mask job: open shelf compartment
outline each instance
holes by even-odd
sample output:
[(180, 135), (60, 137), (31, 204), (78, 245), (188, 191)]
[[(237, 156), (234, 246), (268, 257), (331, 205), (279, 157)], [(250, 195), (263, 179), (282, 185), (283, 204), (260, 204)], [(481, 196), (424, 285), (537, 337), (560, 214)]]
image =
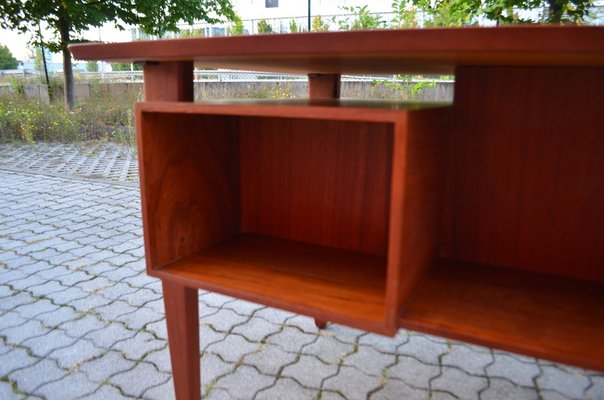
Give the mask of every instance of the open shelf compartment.
[[(404, 203), (401, 196), (413, 186), (423, 194), (425, 183), (434, 181), (436, 168), (428, 168), (419, 176), (407, 175), (407, 171), (416, 171), (442, 151), (442, 135), (434, 128), (446, 113), (447, 107), (370, 102), (366, 108), (357, 102), (297, 102), (287, 103), (219, 103), (215, 104), (143, 103), (137, 105), (137, 122), (147, 265), (151, 275), (285, 309), (377, 332), (392, 334), (397, 330), (397, 308), (409, 291), (409, 286), (400, 284), (403, 271), (407, 267), (406, 281), (420, 278), (428, 258), (407, 260), (400, 250), (405, 231), (401, 219), (406, 215), (426, 208), (420, 198)], [(430, 236), (426, 242), (434, 250), (435, 218), (428, 218), (432, 223), (431, 233), (421, 226), (408, 235)], [(407, 157), (408, 151), (413, 148), (432, 157)]]

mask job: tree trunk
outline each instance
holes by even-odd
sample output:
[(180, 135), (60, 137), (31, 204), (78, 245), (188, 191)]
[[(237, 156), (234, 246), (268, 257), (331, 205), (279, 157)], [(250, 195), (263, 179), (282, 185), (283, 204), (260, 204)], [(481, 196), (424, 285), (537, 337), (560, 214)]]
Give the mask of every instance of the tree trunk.
[(560, 23), (562, 19), (562, 11), (563, 2), (560, 0), (548, 0), (549, 8), (549, 15), (548, 22), (551, 23)]
[(60, 16), (59, 19), (60, 34), (63, 59), (64, 77), (64, 93), (65, 105), (67, 109), (72, 110), (75, 104), (73, 72), (71, 55), (67, 47), (70, 41), (70, 28), (69, 21), (64, 17)]

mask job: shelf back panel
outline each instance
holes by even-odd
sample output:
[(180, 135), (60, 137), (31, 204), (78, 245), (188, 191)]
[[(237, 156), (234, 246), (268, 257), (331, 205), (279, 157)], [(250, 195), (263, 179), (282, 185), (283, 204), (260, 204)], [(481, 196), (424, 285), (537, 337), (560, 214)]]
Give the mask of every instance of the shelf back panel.
[(452, 138), (445, 210), (442, 256), (453, 259), (540, 271), (592, 280), (604, 281), (604, 132), (604, 117), (599, 100), (604, 83), (604, 68), (589, 68), (465, 67), (457, 70), (455, 103), (456, 129)]
[(158, 268), (240, 232), (240, 210), (238, 136), (227, 116), (150, 113), (139, 112), (137, 121), (144, 233), (148, 268)]
[(308, 119), (241, 117), (239, 121), (241, 162), (242, 231), (279, 238), (378, 255), (386, 255), (388, 236), (389, 197), (392, 155), (392, 124)]

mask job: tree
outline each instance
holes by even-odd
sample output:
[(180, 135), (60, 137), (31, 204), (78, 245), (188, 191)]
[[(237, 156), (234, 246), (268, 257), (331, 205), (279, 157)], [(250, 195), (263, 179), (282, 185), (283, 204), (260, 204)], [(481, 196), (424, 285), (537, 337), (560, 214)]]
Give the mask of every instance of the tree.
[(385, 24), (380, 17), (372, 14), (371, 13), (366, 5), (365, 6), (349, 7), (341, 7), (342, 10), (351, 14), (337, 21), (339, 30), (350, 30), (373, 29), (385, 28)]
[[(53, 32), (53, 39), (44, 45), (54, 52), (62, 52), (63, 58), (66, 106), (71, 110), (74, 105), (74, 86), (71, 56), (67, 48), (70, 43), (81, 41), (80, 35), (89, 28), (101, 26), (104, 22), (112, 22), (119, 28), (123, 29), (125, 24), (140, 26), (145, 33), (161, 36), (167, 32), (178, 32), (178, 23), (182, 21), (191, 24), (195, 21), (219, 22), (221, 16), (231, 20), (235, 15), (229, 0), (101, 0), (96, 1), (68, 0), (57, 1), (39, 0), (3, 0), (0, 4), (0, 27), (7, 29), (15, 29), (25, 32), (39, 32), (38, 27), (41, 22)], [(33, 40), (34, 44), (43, 44), (39, 33)]]
[(257, 26), (257, 30), (259, 34), (264, 34), (273, 33), (273, 29), (271, 25), (264, 19), (262, 19), (258, 21)]
[(18, 60), (17, 60), (6, 46), (0, 44), (0, 70), (9, 69), (16, 69), (19, 64)]
[(99, 71), (98, 62), (94, 61), (88, 61), (86, 64), (86, 70), (89, 72), (97, 72)]
[(294, 18), (293, 17), (290, 21), (289, 26), (291, 34), (292, 33), (296, 33), (300, 31), (301, 31)]
[(243, 21), (241, 19), (237, 14), (234, 19), (231, 21), (233, 21), (233, 25), (227, 28), (227, 31), (228, 35), (234, 36), (238, 35), (242, 35), (245, 34)]

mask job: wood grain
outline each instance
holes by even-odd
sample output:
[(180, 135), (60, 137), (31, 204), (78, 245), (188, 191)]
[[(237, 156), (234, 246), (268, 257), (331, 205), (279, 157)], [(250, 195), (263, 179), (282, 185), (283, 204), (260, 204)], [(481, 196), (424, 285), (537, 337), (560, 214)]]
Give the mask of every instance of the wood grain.
[(274, 118), (241, 118), (239, 122), (240, 130), (242, 231), (379, 255), (385, 255), (387, 248), (389, 195), (392, 142), (392, 124)]
[(388, 30), (337, 32), (321, 32), (279, 35), (258, 35), (234, 37), (183, 39), (104, 44), (85, 44), (71, 45), (70, 50), (76, 59), (89, 60), (132, 61), (195, 61), (197, 66), (206, 67), (291, 72), (305, 74), (321, 73), (326, 74), (359, 73), (401, 73), (405, 72), (451, 74), (458, 65), (519, 65), (604, 66), (604, 27), (540, 26), (516, 27)]
[(193, 84), (193, 63), (190, 61), (182, 61), (178, 62), (162, 62), (158, 63), (154, 62), (145, 63), (143, 67), (144, 77), (144, 91), (146, 101), (193, 101), (194, 97)]
[(597, 370), (604, 370), (604, 348), (601, 343), (604, 330), (604, 284), (566, 278), (535, 272), (448, 260), (442, 260), (440, 264), (430, 275), (401, 316), (399, 323), (401, 327), (493, 347)]
[(200, 288), (316, 317), (320, 319), (342, 323), (371, 331), (384, 333), (385, 307), (386, 258), (382, 257), (250, 234), (239, 234), (150, 273), (154, 276), (193, 285)]
[(340, 96), (340, 84), (341, 76), (338, 74), (308, 74), (308, 95), (309, 99), (338, 99)]
[(200, 400), (200, 368), (199, 333), (198, 290), (194, 289), (169, 280), (162, 280), (166, 320), (172, 369), (176, 399), (181, 400)]
[(451, 148), (442, 255), (447, 258), (540, 271), (592, 280), (604, 281), (604, 137), (604, 116), (597, 100), (604, 85), (604, 68), (487, 68), (463, 67), (457, 73), (455, 106), (456, 124)]
[(181, 258), (239, 232), (240, 223), (239, 176), (238, 137), (235, 128), (231, 128), (228, 120), (219, 116), (171, 115), (155, 113), (143, 113), (140, 109), (137, 113), (137, 126), (139, 130), (139, 146), (142, 150), (140, 156), (145, 178), (143, 182), (145, 229), (145, 238), (149, 245), (147, 249), (148, 271)]
[(407, 303), (416, 287), (420, 284), (439, 256), (440, 236), (446, 148), (449, 137), (447, 130), (451, 117), (450, 108), (416, 111), (407, 113), (405, 122), (397, 125), (394, 138), (394, 159), (392, 171), (389, 230), (388, 277), (388, 305), (389, 321), (395, 326), (397, 316)]

